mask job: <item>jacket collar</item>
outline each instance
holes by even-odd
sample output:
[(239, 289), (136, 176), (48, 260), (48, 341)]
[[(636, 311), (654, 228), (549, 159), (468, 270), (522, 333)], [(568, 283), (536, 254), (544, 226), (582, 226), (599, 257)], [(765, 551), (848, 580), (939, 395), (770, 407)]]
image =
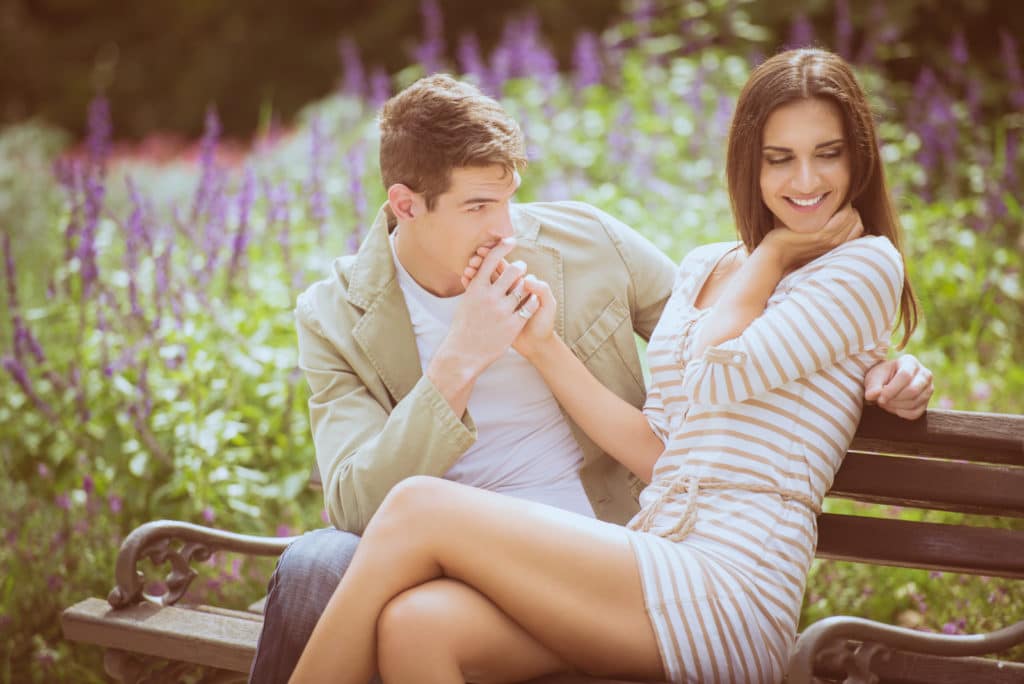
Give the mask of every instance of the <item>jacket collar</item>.
[[(405, 300), (398, 281), (389, 239), (395, 224), (385, 203), (379, 211), (355, 258), (348, 279), (347, 298), (349, 302), (363, 310), (364, 314), (353, 328), (353, 335), (397, 403), (415, 386), (422, 374), (416, 341)], [(540, 222), (537, 218), (517, 205), (512, 206), (512, 219), (518, 242), (517, 248), (510, 254), (511, 258), (525, 261), (534, 275), (549, 284), (559, 304), (556, 331), (563, 336), (565, 331), (564, 286), (561, 255), (553, 248), (539, 243)]]

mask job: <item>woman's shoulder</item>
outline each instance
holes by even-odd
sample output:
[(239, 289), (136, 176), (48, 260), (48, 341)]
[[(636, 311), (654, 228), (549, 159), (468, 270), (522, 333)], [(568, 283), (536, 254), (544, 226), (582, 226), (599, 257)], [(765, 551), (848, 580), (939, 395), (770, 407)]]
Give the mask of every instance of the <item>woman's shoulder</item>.
[(715, 263), (725, 254), (743, 243), (736, 241), (721, 242), (711, 243), (701, 245), (691, 250), (684, 256), (679, 265), (679, 269), (688, 271), (701, 264), (708, 265)]
[(871, 283), (883, 281), (890, 285), (889, 289), (895, 291), (901, 289), (904, 271), (903, 259), (899, 251), (888, 237), (876, 235), (866, 235), (840, 245), (805, 267), (811, 280), (822, 278), (846, 281), (863, 281), (866, 286)]
[(889, 259), (900, 260), (900, 254), (893, 242), (887, 237), (879, 235), (865, 235), (842, 244), (833, 249), (829, 254), (840, 258), (872, 255)]

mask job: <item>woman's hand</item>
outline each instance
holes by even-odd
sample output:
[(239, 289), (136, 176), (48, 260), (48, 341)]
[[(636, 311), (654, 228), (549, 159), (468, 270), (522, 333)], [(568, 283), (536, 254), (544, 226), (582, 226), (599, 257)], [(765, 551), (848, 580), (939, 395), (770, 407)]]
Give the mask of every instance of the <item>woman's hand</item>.
[(843, 243), (860, 237), (864, 231), (859, 212), (849, 204), (845, 204), (836, 214), (832, 216), (822, 229), (811, 233), (800, 233), (780, 225), (769, 232), (757, 249), (771, 251), (775, 257), (779, 259), (784, 271), (790, 271), (824, 254)]
[[(521, 304), (516, 311), (528, 321), (513, 343), (513, 348), (528, 360), (555, 339), (554, 327), (557, 310), (557, 303), (548, 284), (529, 274), (515, 282), (514, 289), (522, 293)], [(492, 249), (488, 247), (480, 247), (471, 259), (462, 276), (463, 285), (467, 286), (476, 277), (482, 263)], [(495, 274), (501, 274), (508, 263), (503, 260), (495, 270)]]

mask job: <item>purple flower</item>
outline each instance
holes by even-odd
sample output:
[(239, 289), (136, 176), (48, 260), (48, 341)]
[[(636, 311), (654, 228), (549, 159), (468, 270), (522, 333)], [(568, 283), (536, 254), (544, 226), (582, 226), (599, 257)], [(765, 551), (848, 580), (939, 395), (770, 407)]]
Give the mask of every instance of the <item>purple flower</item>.
[(320, 118), (313, 117), (310, 127), (310, 177), (308, 181), (307, 189), (310, 204), (309, 209), (311, 217), (316, 221), (321, 242), (325, 237), (326, 220), (328, 212), (322, 179), (323, 170), (326, 148)]
[(56, 419), (56, 415), (51, 407), (36, 394), (29, 378), (26, 370), (20, 361), (13, 357), (8, 356), (3, 359), (2, 365), (12, 377), (26, 395), (42, 413), (52, 420)]
[(15, 263), (10, 241), (10, 234), (5, 230), (2, 235), (2, 246), (4, 258), (5, 274), (7, 289), (8, 308), (12, 312), (18, 309), (18, 305), (17, 284), (16, 279), (17, 276)]
[(1001, 28), (1000, 33), (1003, 61), (1006, 67), (1007, 79), (1013, 86), (1010, 92), (1010, 101), (1018, 111), (1024, 108), (1024, 74), (1019, 59), (1019, 50), (1013, 37), (1007, 30)]
[(512, 50), (503, 41), (491, 52), (489, 75), (483, 90), (491, 96), (498, 97), (502, 94), (506, 81), (512, 77)]
[(84, 491), (86, 495), (90, 495), (95, 491), (95, 485), (94, 480), (92, 476), (87, 474), (83, 477), (83, 481), (82, 486)]
[(238, 226), (232, 244), (232, 250), (228, 272), (228, 281), (233, 281), (239, 268), (243, 262), (250, 239), (249, 228), (249, 215), (255, 199), (255, 179), (251, 167), (247, 166), (243, 178), (242, 186), (237, 199), (238, 213)]
[(51, 472), (48, 466), (44, 463), (37, 463), (37, 473), (40, 478), (47, 479), (51, 476)]
[(603, 68), (599, 38), (591, 31), (585, 31), (577, 34), (575, 41), (573, 53), (573, 64), (575, 85), (578, 90), (601, 83), (603, 76)]
[(457, 47), (456, 55), (459, 68), (463, 74), (474, 76), (479, 82), (487, 82), (487, 68), (481, 53), (478, 39), (475, 33), (465, 33), (460, 36)]
[(202, 519), (208, 524), (212, 524), (215, 519), (215, 511), (211, 507), (207, 506), (203, 508), (201, 513)]
[(789, 38), (786, 44), (791, 48), (801, 48), (811, 46), (814, 41), (814, 29), (812, 24), (804, 12), (799, 12), (795, 17), (791, 26)]
[(443, 59), (445, 49), (443, 16), (437, 0), (421, 0), (420, 11), (424, 26), (424, 39), (414, 51), (414, 57), (423, 67), (426, 74), (431, 74), (444, 70)]
[(373, 69), (370, 76), (370, 101), (371, 105), (374, 109), (378, 109), (392, 96), (392, 86), (391, 77), (384, 68), (378, 66)]
[(55, 499), (55, 504), (60, 508), (66, 511), (71, 509), (71, 502), (69, 496), (63, 493), (58, 495)]
[(121, 513), (123, 506), (123, 502), (121, 498), (115, 494), (110, 494), (108, 497), (108, 504), (109, 510), (113, 513)]
[(213, 185), (215, 185), (218, 172), (216, 165), (216, 152), (221, 132), (221, 125), (215, 108), (211, 106), (207, 111), (204, 123), (204, 133), (200, 143), (200, 165), (201, 171), (200, 180), (195, 193), (191, 215), (194, 224), (202, 212), (208, 209), (213, 197)]
[(963, 30), (961, 29), (955, 32), (951, 44), (951, 55), (954, 63), (961, 67), (965, 66), (969, 61), (969, 54)]
[(349, 178), (349, 196), (352, 200), (354, 212), (356, 216), (356, 224), (362, 229), (368, 218), (367, 214), (368, 208), (362, 179), (366, 163), (366, 154), (365, 143), (355, 143), (346, 156), (346, 165)]
[(103, 97), (98, 97), (93, 99), (89, 106), (87, 144), (88, 154), (91, 164), (95, 168), (105, 171), (106, 161), (109, 153), (112, 129), (110, 114), (109, 102)]
[(279, 524), (276, 529), (276, 536), (281, 537), (287, 537), (292, 535), (292, 530), (289, 525), (285, 524)]
[(343, 68), (343, 76), (342, 93), (362, 99), (367, 94), (367, 85), (365, 73), (358, 46), (351, 37), (345, 36), (339, 42), (339, 53)]
[(848, 60), (853, 54), (852, 43), (854, 28), (851, 18), (848, 0), (836, 0), (834, 5), (836, 16), (835, 22), (836, 42), (836, 52)]

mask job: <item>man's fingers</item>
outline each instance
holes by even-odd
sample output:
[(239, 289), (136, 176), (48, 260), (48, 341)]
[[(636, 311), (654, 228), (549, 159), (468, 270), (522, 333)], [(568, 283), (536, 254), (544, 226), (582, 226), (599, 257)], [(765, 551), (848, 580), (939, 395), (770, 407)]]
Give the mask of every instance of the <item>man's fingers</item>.
[(507, 263), (498, 277), (494, 282), (495, 286), (503, 293), (510, 293), (516, 284), (526, 273), (527, 265), (521, 261), (516, 261), (511, 263)]
[(503, 259), (515, 246), (515, 240), (512, 238), (505, 238), (491, 249), (489, 253), (485, 256), (478, 270), (478, 276), (482, 276), (483, 281), (489, 283), (493, 281), (496, 272), (500, 275), (501, 271), (498, 271), (500, 263)]

